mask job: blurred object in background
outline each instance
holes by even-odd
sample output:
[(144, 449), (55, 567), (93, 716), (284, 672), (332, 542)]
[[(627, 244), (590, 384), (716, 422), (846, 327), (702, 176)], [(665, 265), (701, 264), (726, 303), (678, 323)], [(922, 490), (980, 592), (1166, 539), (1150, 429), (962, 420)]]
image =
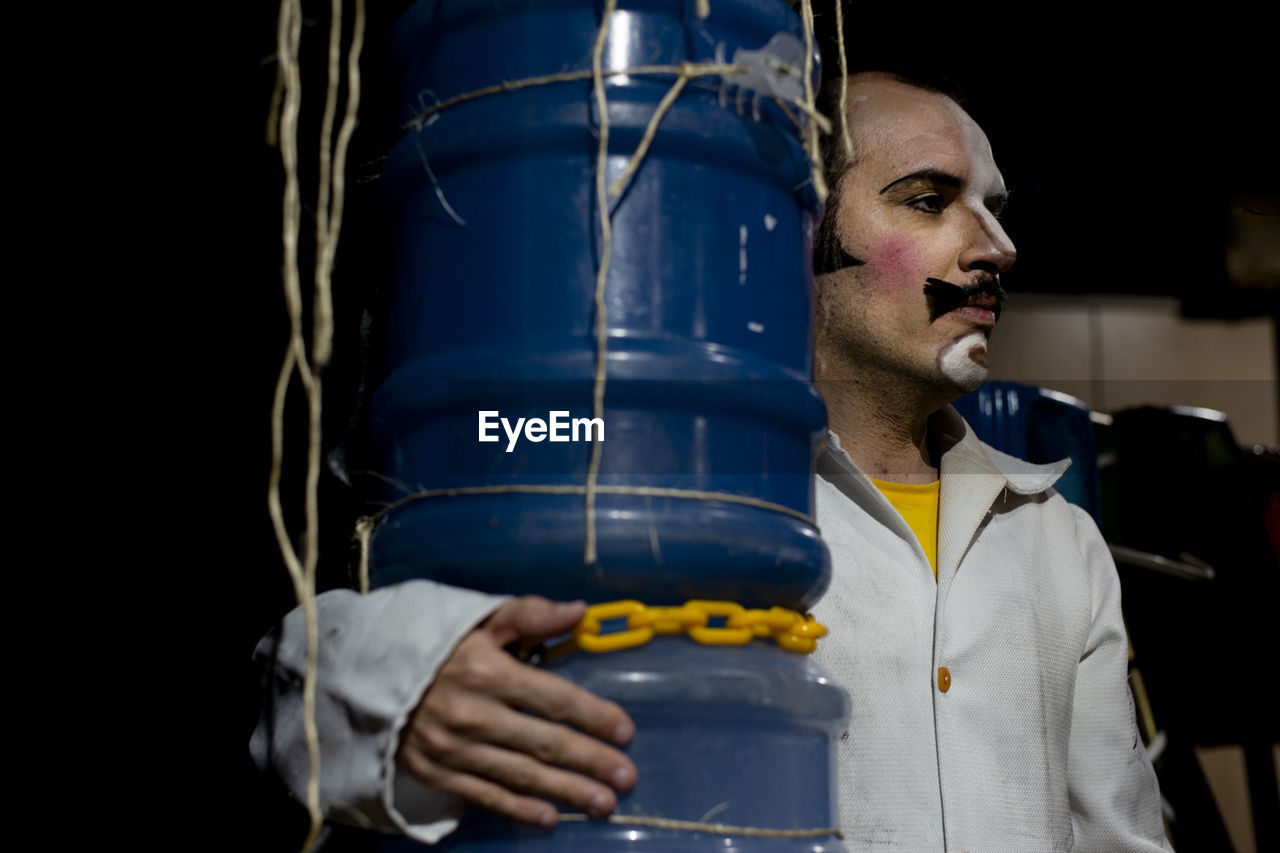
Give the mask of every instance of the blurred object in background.
[(1101, 524), (1098, 470), (1098, 456), (1089, 408), (1079, 399), (1057, 391), (1013, 382), (988, 382), (953, 404), (982, 440), (1007, 453), (1033, 463), (1050, 463), (1070, 456), (1072, 465), (1054, 487), (1069, 501), (1083, 508)]
[(1173, 843), (1178, 850), (1280, 850), (1280, 807), (1273, 745), (1280, 739), (1280, 714), (1268, 700), (1270, 659), (1277, 645), (1272, 608), (1280, 596), (1280, 447), (1258, 445), (1240, 448), (1223, 413), (1201, 408), (1141, 406), (1109, 415), (1090, 411), (1080, 400), (1057, 391), (1013, 382), (989, 382), (954, 404), (981, 438), (1004, 452), (1041, 464), (1070, 456), (1073, 464), (1058, 486), (1063, 497), (1094, 515), (1110, 545), (1122, 580), (1126, 620), (1131, 638), (1131, 679), (1142, 736), (1159, 774)]
[(1240, 744), (1245, 758), (1254, 837), (1254, 850), (1280, 850), (1280, 805), (1272, 746), (1280, 737), (1280, 715), (1268, 700), (1276, 638), (1274, 604), (1280, 594), (1280, 563), (1275, 546), (1275, 519), (1280, 506), (1280, 458), (1273, 449), (1239, 447), (1224, 414), (1206, 409), (1143, 406), (1115, 412), (1102, 444), (1113, 443), (1115, 463), (1104, 468), (1104, 534), (1113, 545), (1199, 568), (1212, 567), (1214, 577), (1207, 583), (1190, 582), (1187, 576), (1153, 570), (1140, 559), (1117, 558), (1123, 589), (1126, 619), (1134, 647), (1139, 650), (1149, 700), (1169, 743), (1160, 780), (1167, 798), (1183, 811), (1174, 823), (1174, 843), (1185, 849), (1219, 849), (1217, 834), (1206, 835), (1209, 819), (1201, 810), (1205, 785), (1193, 749)]
[(1096, 412), (1113, 412), (1142, 405), (1207, 407), (1226, 413), (1236, 439), (1243, 444), (1280, 444), (1280, 404), (1275, 327), (1272, 318), (1206, 319), (1187, 316), (1178, 298), (1095, 294), (1074, 296), (1014, 292), (1004, 309), (990, 348), (990, 381), (1012, 381), (1052, 389), (1075, 396)]

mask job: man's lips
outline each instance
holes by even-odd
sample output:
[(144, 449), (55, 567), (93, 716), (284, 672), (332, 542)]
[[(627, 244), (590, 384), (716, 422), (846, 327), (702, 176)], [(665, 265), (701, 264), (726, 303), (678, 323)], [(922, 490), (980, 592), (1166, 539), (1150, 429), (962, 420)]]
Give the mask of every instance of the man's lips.
[(924, 287), (924, 292), (929, 304), (931, 322), (944, 315), (953, 312), (980, 324), (994, 324), (999, 316), (1006, 293), (996, 278), (985, 279), (973, 285), (961, 286), (940, 279), (928, 278)]
[(997, 317), (995, 313), (988, 309), (971, 306), (963, 306), (948, 312), (948, 314), (962, 317), (978, 325), (993, 326), (996, 322)]

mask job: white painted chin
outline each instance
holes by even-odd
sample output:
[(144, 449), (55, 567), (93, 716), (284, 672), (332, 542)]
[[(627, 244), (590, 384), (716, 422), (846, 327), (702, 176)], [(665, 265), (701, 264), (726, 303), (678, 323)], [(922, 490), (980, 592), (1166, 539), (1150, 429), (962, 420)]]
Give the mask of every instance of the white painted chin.
[(986, 336), (980, 332), (972, 332), (948, 344), (939, 357), (939, 367), (943, 375), (966, 393), (974, 390), (984, 382), (988, 374), (988, 368), (975, 360), (974, 356), (985, 356), (987, 347)]

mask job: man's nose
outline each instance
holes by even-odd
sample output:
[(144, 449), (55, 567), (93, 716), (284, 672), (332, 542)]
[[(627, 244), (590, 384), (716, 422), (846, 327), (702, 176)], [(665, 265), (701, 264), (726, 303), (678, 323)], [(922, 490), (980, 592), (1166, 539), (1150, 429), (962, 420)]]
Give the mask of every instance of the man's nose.
[(963, 271), (980, 270), (995, 274), (1003, 273), (1011, 267), (1016, 259), (1016, 249), (1013, 243), (994, 214), (983, 209), (974, 213), (969, 236), (968, 242), (959, 259), (959, 265)]

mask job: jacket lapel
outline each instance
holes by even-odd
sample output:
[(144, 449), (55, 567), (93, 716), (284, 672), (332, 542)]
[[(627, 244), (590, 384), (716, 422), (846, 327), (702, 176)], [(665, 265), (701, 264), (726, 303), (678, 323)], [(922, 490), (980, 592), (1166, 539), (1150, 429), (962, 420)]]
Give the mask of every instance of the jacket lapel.
[[(864, 512), (911, 546), (920, 548), (915, 534), (900, 514), (872, 482), (853, 462), (840, 445), (839, 437), (829, 432), (817, 460), (817, 473), (837, 488)], [(921, 557), (925, 572), (930, 572), (921, 548)]]
[[(939, 454), (940, 493), (937, 565), (940, 601), (991, 510), (1005, 489), (1021, 495), (1036, 494), (1050, 488), (1071, 464), (1070, 458), (1046, 465), (1028, 463), (991, 448), (980, 441), (960, 415), (950, 406), (945, 406), (930, 419), (929, 427), (935, 453)], [(848, 457), (833, 434), (828, 434), (827, 444), (818, 455), (817, 471), (870, 515), (901, 538), (918, 546), (914, 533), (890, 503)]]

